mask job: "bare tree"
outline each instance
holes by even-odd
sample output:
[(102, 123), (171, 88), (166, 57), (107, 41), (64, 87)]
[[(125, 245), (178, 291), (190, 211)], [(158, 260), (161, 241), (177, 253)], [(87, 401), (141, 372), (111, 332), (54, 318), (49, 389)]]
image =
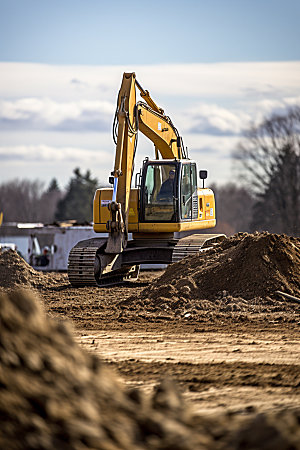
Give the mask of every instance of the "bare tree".
[(51, 222), (54, 218), (54, 213), (58, 201), (60, 197), (59, 191), (51, 189), (50, 190), (51, 184), (45, 192), (44, 183), (38, 180), (31, 181), (29, 180), (20, 180), (16, 179), (11, 181), (0, 184), (0, 209), (3, 213), (5, 223), (6, 222)]
[(240, 231), (250, 231), (250, 225), (252, 217), (252, 210), (254, 202), (254, 197), (247, 188), (238, 186), (233, 183), (228, 183), (221, 186), (215, 185), (211, 186), (215, 194), (216, 202), (217, 225), (214, 231), (231, 235)]
[(22, 222), (30, 221), (35, 222), (39, 220), (39, 201), (44, 189), (44, 183), (37, 180), (33, 181), (16, 179), (11, 181), (1, 184), (0, 189), (0, 209), (4, 214), (4, 219), (6, 222), (11, 221), (24, 221)]
[(253, 211), (252, 229), (265, 229), (272, 232), (300, 235), (300, 107), (291, 108), (285, 115), (274, 114), (257, 126), (252, 126), (245, 134), (244, 140), (240, 143), (234, 157), (239, 164), (240, 175), (247, 187), (256, 196), (256, 202)]

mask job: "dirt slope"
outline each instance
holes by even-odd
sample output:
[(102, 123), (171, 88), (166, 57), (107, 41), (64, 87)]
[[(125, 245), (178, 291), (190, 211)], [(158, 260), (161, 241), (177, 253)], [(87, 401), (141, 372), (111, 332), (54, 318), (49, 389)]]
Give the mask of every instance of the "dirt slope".
[(169, 318), (176, 317), (184, 317), (201, 321), (206, 320), (215, 321), (233, 315), (239, 320), (246, 320), (251, 317), (271, 313), (277, 313), (277, 319), (285, 320), (285, 313), (295, 311), (295, 306), (285, 301), (280, 302), (278, 295), (274, 293), (279, 290), (296, 296), (300, 296), (300, 240), (289, 236), (264, 233), (249, 234), (243, 233), (227, 239), (214, 249), (187, 258), (168, 267), (163, 275), (148, 286), (137, 297), (133, 295), (119, 304), (125, 309), (130, 308), (152, 314), (166, 314)]
[(34, 270), (15, 250), (8, 250), (8, 251), (0, 252), (0, 287), (5, 288), (10, 288), (23, 286), (29, 288), (43, 289), (56, 284), (58, 280), (63, 278), (57, 274), (45, 273)]
[(146, 396), (138, 389), (125, 390), (112, 373), (95, 357), (81, 350), (74, 341), (67, 326), (45, 317), (37, 300), (28, 291), (0, 295), (0, 364), (0, 412), (1, 422), (0, 447), (12, 449), (70, 449), (159, 449), (170, 450), (263, 448), (276, 450), (300, 448), (300, 410), (286, 410), (273, 413), (256, 415), (246, 419), (226, 415), (210, 417), (193, 416), (172, 382), (166, 380), (159, 385), (151, 396)]
[(172, 295), (173, 298), (190, 298), (214, 300), (225, 292), (234, 297), (241, 297), (247, 300), (255, 298), (273, 295), (276, 290), (281, 290), (296, 296), (300, 294), (300, 240), (296, 238), (280, 235), (265, 233), (250, 234), (242, 233), (227, 239), (214, 249), (185, 259), (177, 263), (170, 265), (162, 276), (155, 284), (150, 286), (143, 292), (142, 297), (155, 299)]

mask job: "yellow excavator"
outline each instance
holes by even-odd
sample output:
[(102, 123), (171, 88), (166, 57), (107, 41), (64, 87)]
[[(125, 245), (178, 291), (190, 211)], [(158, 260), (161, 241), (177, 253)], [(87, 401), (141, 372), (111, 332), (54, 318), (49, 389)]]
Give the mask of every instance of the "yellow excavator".
[[(113, 135), (116, 148), (114, 169), (109, 180), (113, 187), (99, 189), (94, 193), (93, 212), (94, 231), (98, 233), (108, 233), (108, 238), (95, 238), (79, 242), (70, 252), (68, 264), (68, 275), (70, 283), (74, 286), (105, 286), (119, 283), (127, 279), (137, 278), (141, 264), (168, 264), (179, 260), (188, 255), (196, 253), (222, 240), (226, 236), (218, 234), (191, 234), (197, 230), (213, 228), (216, 224), (214, 195), (211, 189), (204, 188), (204, 181), (207, 177), (207, 170), (201, 170), (199, 174), (203, 186), (198, 187), (196, 162), (189, 159), (182, 139), (172, 121), (153, 100), (148, 91), (143, 89), (137, 80), (135, 73), (124, 73), (119, 93), (113, 127)], [(141, 171), (135, 176), (135, 188), (131, 187), (134, 168), (134, 162), (139, 131), (153, 142), (155, 151), (155, 159), (145, 158)], [(136, 87), (140, 92), (143, 101), (136, 102)], [(191, 235), (181, 238), (176, 237), (181, 231)], [(133, 239), (127, 238), (130, 232)]]

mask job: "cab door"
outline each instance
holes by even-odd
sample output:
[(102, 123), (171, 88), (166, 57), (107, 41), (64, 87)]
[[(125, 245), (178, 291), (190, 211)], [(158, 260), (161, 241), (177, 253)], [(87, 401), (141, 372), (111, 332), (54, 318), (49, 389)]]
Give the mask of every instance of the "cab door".
[(195, 163), (184, 163), (181, 170), (180, 189), (180, 214), (181, 220), (192, 220), (198, 218), (198, 207), (197, 184), (197, 172)]

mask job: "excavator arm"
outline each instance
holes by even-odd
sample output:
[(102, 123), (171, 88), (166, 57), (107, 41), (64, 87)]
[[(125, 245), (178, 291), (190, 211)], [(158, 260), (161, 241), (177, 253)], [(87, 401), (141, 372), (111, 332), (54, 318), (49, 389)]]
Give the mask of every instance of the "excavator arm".
[[(121, 253), (126, 246), (128, 235), (128, 214), (131, 183), (134, 166), (134, 160), (137, 141), (137, 134), (139, 130), (154, 143), (157, 158), (159, 153), (163, 159), (180, 159), (185, 156), (182, 140), (169, 117), (165, 115), (163, 109), (157, 106), (151, 97), (148, 91), (144, 90), (136, 79), (135, 73), (124, 73), (121, 87), (119, 92), (114, 124), (114, 139), (116, 147), (114, 170), (111, 172), (114, 178), (112, 202), (109, 205), (111, 217), (107, 225), (109, 233), (106, 249), (106, 253)], [(136, 87), (140, 90), (141, 96), (146, 103), (136, 102)]]
[(109, 237), (106, 248), (106, 253), (121, 253), (126, 246), (128, 230), (128, 210), (135, 149), (137, 136), (136, 96), (135, 81), (135, 75), (124, 73), (121, 87), (119, 92), (117, 106), (114, 123), (114, 140), (116, 144), (115, 162), (112, 174), (114, 178), (112, 201), (109, 206), (111, 218), (107, 225), (109, 233)]

